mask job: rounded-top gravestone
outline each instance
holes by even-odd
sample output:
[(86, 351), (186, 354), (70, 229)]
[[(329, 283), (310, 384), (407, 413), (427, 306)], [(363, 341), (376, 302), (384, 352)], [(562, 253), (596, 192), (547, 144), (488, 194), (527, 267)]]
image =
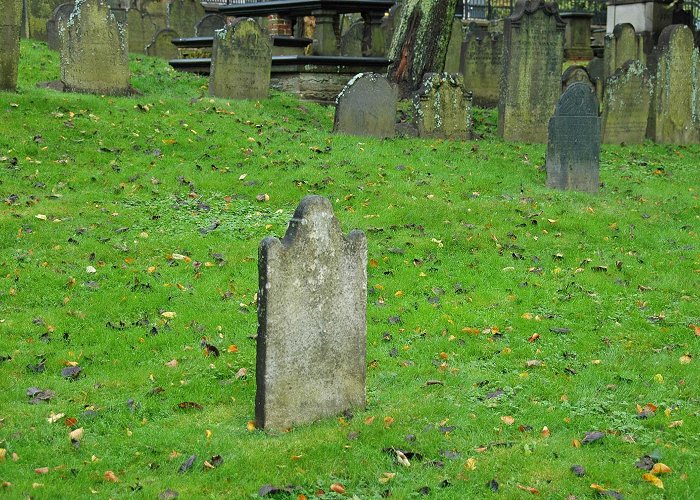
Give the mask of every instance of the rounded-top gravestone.
[(351, 79), (337, 97), (333, 132), (360, 136), (393, 137), (395, 133), (395, 128), (397, 93), (396, 88), (390, 84), (385, 76), (373, 73), (360, 73)]

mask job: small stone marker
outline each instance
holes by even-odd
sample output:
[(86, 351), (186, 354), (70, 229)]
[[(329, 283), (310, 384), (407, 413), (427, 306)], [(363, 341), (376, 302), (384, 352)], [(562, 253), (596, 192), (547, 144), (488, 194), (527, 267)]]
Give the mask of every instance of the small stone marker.
[(22, 9), (22, 4), (21, 0), (0, 0), (0, 91), (5, 90), (16, 90), (18, 74), (18, 69), (20, 50), (20, 21)]
[(503, 34), (498, 32), (479, 33), (472, 29), (467, 35), (463, 44), (460, 71), (463, 76), (466, 89), (472, 92), (474, 105), (482, 107), (493, 108), (498, 106), (500, 89), (500, 83), (502, 68), (503, 44)]
[(613, 74), (629, 60), (638, 60), (646, 64), (646, 58), (644, 50), (644, 41), (641, 35), (637, 34), (633, 25), (629, 23), (615, 25), (613, 32), (604, 38), (604, 78), (607, 78)]
[(67, 91), (113, 95), (125, 95), (130, 94), (127, 38), (125, 27), (116, 21), (106, 2), (102, 0), (76, 0), (75, 8), (64, 28), (60, 31), (61, 43), (61, 79)]
[(67, 21), (74, 8), (74, 3), (63, 3), (56, 7), (53, 12), (51, 17), (47, 21), (46, 27), (48, 48), (52, 50), (59, 51), (60, 49), (60, 41), (59, 34), (60, 26), (65, 24)]
[(171, 29), (166, 28), (155, 34), (154, 38), (146, 47), (146, 54), (150, 56), (159, 57), (167, 60), (177, 58), (179, 54), (177, 47), (172, 44), (172, 39), (179, 37), (178, 33)]
[(462, 75), (443, 73), (439, 74), (431, 73), (425, 75), (422, 86), (414, 96), (413, 102), (416, 127), (419, 137), (443, 138), (467, 140), (471, 138), (471, 93), (465, 91)]
[(697, 76), (700, 72), (700, 55), (694, 45), (692, 30), (684, 25), (673, 25), (665, 28), (660, 35), (658, 44), (654, 51), (655, 69), (650, 72), (654, 75), (654, 92), (650, 109), (649, 124), (646, 135), (657, 143), (688, 145), (700, 142), (700, 90)]
[(367, 244), (365, 236), (361, 231), (352, 231), (345, 238), (328, 199), (318, 196), (307, 196), (299, 203), (283, 240), (268, 237), (261, 242), (259, 253), (258, 329), (256, 373), (256, 422), (258, 427), (269, 429), (284, 429), (334, 415), (354, 407), (363, 407), (365, 403), (366, 342)]
[(540, 143), (546, 142), (547, 133), (544, 125), (551, 116), (560, 94), (561, 84), (560, 78), (563, 59), (563, 42), (565, 24), (559, 16), (556, 3), (546, 3), (540, 0), (519, 0), (511, 16), (505, 19), (504, 34), (503, 70), (499, 103), (498, 124), (498, 134), (506, 140)]
[(337, 97), (333, 132), (351, 135), (380, 137), (378, 138), (394, 137), (395, 131), (397, 89), (389, 83), (386, 76), (374, 73), (360, 73), (351, 79)]
[(570, 85), (558, 101), (554, 115), (549, 121), (549, 138), (546, 157), (547, 186), (556, 189), (597, 192), (599, 187), (600, 127), (596, 94), (590, 86), (584, 83), (577, 82)]
[(262, 99), (267, 98), (269, 91), (271, 67), (271, 43), (269, 38), (252, 18), (238, 18), (230, 25), (216, 32), (214, 39), (209, 84), (209, 95), (225, 98), (236, 99)]
[(607, 79), (605, 87), (602, 119), (603, 135), (603, 144), (640, 144), (645, 140), (652, 90), (652, 84), (646, 67), (642, 62), (638, 61), (629, 61), (616, 71), (612, 76)]
[(195, 26), (195, 36), (201, 37), (206, 36), (214, 36), (216, 30), (223, 29), (226, 24), (226, 17), (219, 14), (206, 14)]

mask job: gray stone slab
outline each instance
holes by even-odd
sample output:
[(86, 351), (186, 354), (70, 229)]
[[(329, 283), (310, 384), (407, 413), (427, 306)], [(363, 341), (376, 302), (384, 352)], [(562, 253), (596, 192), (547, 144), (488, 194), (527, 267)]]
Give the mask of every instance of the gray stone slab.
[(195, 35), (195, 25), (204, 17), (206, 13), (200, 1), (198, 0), (170, 0), (167, 7), (167, 27), (172, 29), (179, 33), (181, 37), (191, 37)]
[(259, 253), (258, 325), (256, 375), (256, 420), (258, 427), (266, 429), (284, 429), (338, 414), (350, 408), (363, 407), (365, 403), (366, 342), (367, 242), (363, 232), (353, 231), (344, 236), (328, 200), (319, 196), (306, 196), (297, 208), (283, 240), (270, 237), (261, 242)]
[(157, 32), (154, 36), (153, 40), (146, 46), (146, 54), (150, 56), (159, 57), (168, 60), (176, 58), (179, 56), (178, 48), (170, 42), (175, 38), (179, 38), (179, 34), (174, 30), (166, 28)]
[(127, 36), (125, 27), (116, 21), (106, 1), (100, 0), (76, 0), (74, 10), (65, 26), (60, 32), (61, 79), (67, 91), (112, 95), (126, 95), (130, 93)]
[(218, 14), (207, 14), (199, 20), (195, 26), (195, 36), (201, 37), (206, 36), (214, 36), (216, 30), (223, 29), (226, 24), (226, 17)]
[(548, 132), (549, 137), (546, 158), (547, 186), (555, 189), (597, 192), (599, 188), (600, 128), (597, 98), (594, 90), (587, 83), (577, 82), (570, 85), (560, 98), (556, 106), (555, 113), (549, 121)]
[(545, 125), (551, 116), (560, 94), (565, 24), (559, 15), (556, 3), (546, 3), (539, 0), (519, 0), (512, 15), (505, 20), (504, 29), (504, 49), (498, 119), (498, 134), (506, 140), (539, 143), (544, 143), (547, 139), (547, 130)]
[(466, 89), (472, 92), (474, 105), (491, 108), (498, 106), (500, 90), (500, 83), (502, 70), (503, 44), (503, 34), (498, 32), (487, 32), (483, 30), (472, 30), (467, 35), (463, 44), (461, 55), (460, 72), (463, 76)]
[(234, 99), (266, 99), (269, 93), (271, 65), (271, 43), (269, 37), (252, 18), (238, 18), (232, 24), (217, 32), (214, 38), (209, 85), (209, 93), (213, 96)]
[(645, 139), (652, 92), (652, 83), (646, 67), (642, 62), (635, 60), (626, 63), (607, 79), (605, 86), (602, 118), (603, 136), (603, 143), (610, 144), (641, 144)]
[(415, 125), (419, 137), (456, 139), (461, 140), (467, 140), (471, 138), (472, 121), (471, 116), (471, 94), (465, 90), (462, 75), (445, 73), (437, 74), (432, 73), (426, 75), (422, 86), (413, 98)]
[(69, 3), (64, 3), (55, 8), (46, 25), (47, 43), (49, 49), (59, 51), (60, 49), (60, 43), (59, 32), (61, 24), (67, 22), (68, 19), (74, 8), (74, 4), (71, 2)]
[(646, 65), (646, 58), (644, 50), (644, 42), (643, 37), (636, 33), (633, 25), (629, 23), (623, 23), (615, 26), (613, 32), (605, 36), (604, 43), (605, 48), (604, 53), (604, 80), (613, 74), (628, 61), (639, 60)]
[(395, 129), (397, 94), (396, 88), (389, 83), (386, 76), (373, 73), (360, 73), (351, 79), (338, 96), (336, 105), (333, 132), (338, 133), (362, 136), (370, 136), (382, 138), (395, 136)]
[(0, 90), (16, 90), (18, 73), (20, 50), (19, 44), (20, 36), (20, 20), (22, 9), (22, 4), (21, 0), (0, 0)]

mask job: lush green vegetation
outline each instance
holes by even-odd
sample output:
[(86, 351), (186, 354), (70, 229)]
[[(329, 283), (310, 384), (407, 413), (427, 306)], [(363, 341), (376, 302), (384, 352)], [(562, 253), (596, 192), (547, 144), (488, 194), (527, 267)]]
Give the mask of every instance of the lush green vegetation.
[[(497, 492), (506, 498), (530, 497), (529, 487), (546, 497), (594, 496), (598, 489), (635, 498), (692, 497), (700, 494), (699, 352), (700, 333), (699, 148), (652, 145), (603, 147), (599, 195), (546, 190), (543, 145), (506, 144), (493, 136), (494, 114), (477, 110), (477, 128), (484, 138), (466, 143), (409, 139), (379, 140), (330, 134), (333, 110), (278, 94), (262, 102), (231, 102), (207, 97), (206, 80), (170, 71), (162, 60), (133, 58), (131, 83), (144, 94), (130, 99), (64, 94), (35, 87), (36, 82), (58, 79), (58, 58), (39, 43), (23, 43), (19, 93), (0, 93), (0, 439), (0, 497), (153, 497), (172, 489), (184, 497), (251, 497), (265, 485), (290, 488), (281, 497), (410, 497), (428, 493), (437, 498), (475, 498)], [(368, 350), (367, 408), (283, 433), (254, 430), (257, 245), (265, 235), (283, 235), (288, 219), (301, 198), (309, 192), (329, 197), (344, 230), (363, 229), (369, 239)], [(643, 477), (656, 461), (672, 470)], [(184, 473), (178, 470), (194, 454), (197, 460)], [(573, 464), (586, 468), (582, 478), (571, 472)]]

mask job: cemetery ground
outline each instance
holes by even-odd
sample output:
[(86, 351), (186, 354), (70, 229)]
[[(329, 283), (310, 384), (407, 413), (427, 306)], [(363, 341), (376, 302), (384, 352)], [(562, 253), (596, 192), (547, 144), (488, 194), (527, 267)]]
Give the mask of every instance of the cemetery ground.
[[(162, 60), (131, 56), (132, 83), (143, 95), (125, 98), (60, 93), (35, 87), (36, 82), (58, 79), (58, 58), (40, 43), (22, 41), (19, 93), (0, 93), (0, 403), (0, 497), (205, 497), (358, 498), (432, 496), (436, 498), (597, 496), (687, 499), (700, 494), (699, 289), (700, 268), (698, 146), (602, 146), (599, 195), (546, 189), (543, 146), (506, 143), (494, 136), (495, 113), (476, 110), (477, 140), (458, 142), (409, 139), (376, 140), (330, 134), (333, 110), (276, 93), (263, 102), (210, 99), (204, 79), (170, 70)], [(282, 234), (300, 198), (313, 192), (330, 198), (344, 232), (360, 228), (368, 237), (367, 407), (285, 432), (265, 432), (254, 428), (257, 249), (262, 237)]]

